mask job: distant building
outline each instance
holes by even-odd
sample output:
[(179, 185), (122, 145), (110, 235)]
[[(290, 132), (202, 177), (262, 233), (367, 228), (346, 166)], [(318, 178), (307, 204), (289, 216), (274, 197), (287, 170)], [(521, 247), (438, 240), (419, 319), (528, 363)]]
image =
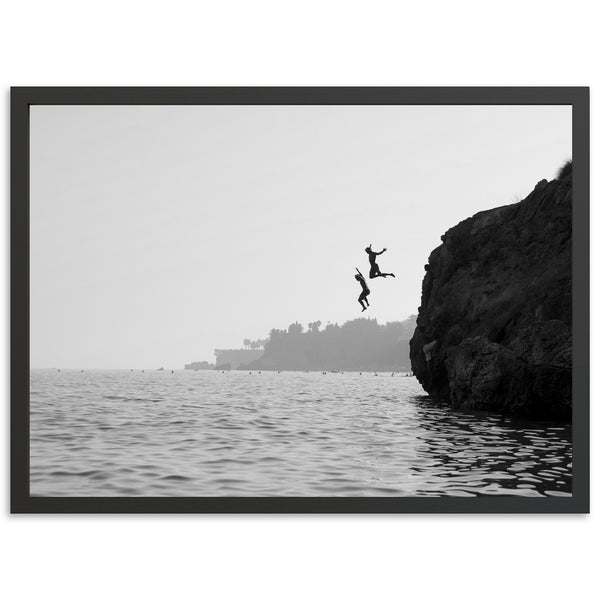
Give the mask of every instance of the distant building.
[(201, 362), (193, 362), (189, 364), (186, 364), (184, 368), (186, 370), (210, 370), (215, 368), (215, 365), (207, 362), (208, 361), (203, 361)]

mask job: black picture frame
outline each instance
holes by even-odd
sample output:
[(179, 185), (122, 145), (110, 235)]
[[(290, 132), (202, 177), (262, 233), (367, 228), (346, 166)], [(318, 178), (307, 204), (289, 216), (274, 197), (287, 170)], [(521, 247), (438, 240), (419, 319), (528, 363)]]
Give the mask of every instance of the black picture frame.
[[(10, 509), (12, 513), (589, 513), (589, 87), (172, 87), (13, 87), (11, 92), (11, 374)], [(31, 497), (29, 491), (29, 331), (29, 109), (31, 105), (73, 105), (420, 105), (572, 105), (573, 157), (573, 497), (526, 498), (522, 497), (350, 497)]]

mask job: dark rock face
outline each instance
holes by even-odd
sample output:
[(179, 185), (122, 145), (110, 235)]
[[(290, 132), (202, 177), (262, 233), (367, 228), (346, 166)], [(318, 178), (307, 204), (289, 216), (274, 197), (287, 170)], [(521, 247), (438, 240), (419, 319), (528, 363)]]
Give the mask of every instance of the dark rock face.
[(570, 171), (557, 180), (540, 182), (529, 196), (518, 203), (479, 213), (450, 229), (442, 238), (443, 244), (433, 251), (426, 266), (416, 331), (410, 343), (410, 355), (413, 371), (430, 396), (449, 401), (455, 408), (493, 410), (539, 418), (566, 419), (571, 418), (571, 285), (572, 179)]

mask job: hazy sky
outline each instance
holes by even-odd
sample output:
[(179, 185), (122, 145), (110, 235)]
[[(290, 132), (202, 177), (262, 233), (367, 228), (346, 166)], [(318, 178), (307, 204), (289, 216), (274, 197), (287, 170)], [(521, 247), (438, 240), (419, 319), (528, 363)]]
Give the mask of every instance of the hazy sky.
[[(32, 106), (31, 115), (31, 367), (132, 368), (182, 367), (187, 362), (213, 359), (213, 348), (240, 347), (244, 338), (264, 338), (272, 328), (286, 328), (291, 322), (340, 322), (362, 316), (376, 317), (380, 322), (403, 319), (418, 309), (425, 263), (446, 230), (478, 211), (511, 203), (526, 196), (540, 179), (552, 179), (563, 161), (571, 156), (571, 107), (546, 106)], [(361, 315), (357, 299), (361, 288), (354, 279), (355, 265), (368, 274), (368, 259), (363, 247), (389, 248), (379, 261), (382, 271), (395, 271), (397, 278), (371, 280), (371, 308)]]

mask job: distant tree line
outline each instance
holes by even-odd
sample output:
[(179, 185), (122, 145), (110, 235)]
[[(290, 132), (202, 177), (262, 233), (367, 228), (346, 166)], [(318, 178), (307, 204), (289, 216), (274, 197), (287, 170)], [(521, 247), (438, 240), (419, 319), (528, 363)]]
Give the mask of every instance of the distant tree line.
[(323, 330), (321, 321), (308, 323), (307, 330), (298, 322), (290, 324), (287, 330), (272, 329), (267, 340), (257, 340), (264, 348), (264, 354), (255, 361), (242, 365), (238, 368), (273, 370), (353, 370), (406, 371), (410, 370), (409, 350), (409, 341), (413, 334), (416, 324), (416, 315), (412, 315), (402, 322), (389, 322), (384, 325), (378, 324), (376, 319), (359, 318), (340, 325), (328, 323)]
[(243, 345), (245, 349), (262, 349), (264, 348), (267, 341), (268, 340), (264, 339), (251, 340), (247, 338), (243, 340)]

